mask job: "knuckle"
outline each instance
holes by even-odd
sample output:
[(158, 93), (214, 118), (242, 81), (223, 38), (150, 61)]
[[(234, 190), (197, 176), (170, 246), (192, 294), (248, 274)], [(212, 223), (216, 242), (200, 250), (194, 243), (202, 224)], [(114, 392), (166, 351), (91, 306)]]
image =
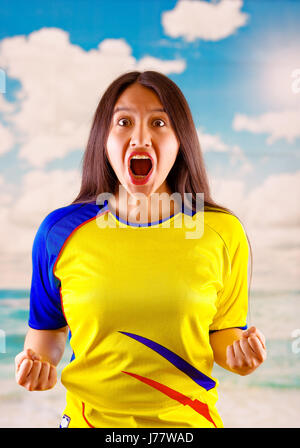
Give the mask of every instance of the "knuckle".
[(239, 368), (240, 367), (239, 362), (239, 360), (235, 360), (233, 363), (234, 368)]
[(240, 360), (239, 365), (240, 368), (248, 367), (248, 363), (247, 360), (242, 360), (244, 359)]
[(27, 357), (31, 357), (32, 351), (28, 348), (23, 352), (26, 356)]
[(262, 363), (262, 359), (261, 358), (257, 358), (257, 357), (253, 359), (253, 366), (257, 366), (261, 364)]
[(39, 385), (39, 390), (42, 391), (49, 390), (51, 388), (49, 384), (49, 382), (44, 382)]
[(248, 362), (248, 363), (247, 367), (252, 368), (256, 366), (256, 363), (254, 359), (250, 359)]
[(29, 392), (34, 391), (36, 390), (36, 386), (35, 383), (30, 383), (28, 387), (28, 391), (31, 391)]
[(243, 365), (243, 361), (244, 363), (243, 358), (242, 360), (239, 356), (235, 358), (235, 363), (236, 367), (242, 367)]
[(54, 379), (53, 377), (53, 380), (49, 382), (50, 386), (50, 388), (52, 388), (56, 385), (57, 381), (57, 380), (56, 376)]
[(256, 358), (256, 363), (257, 363), (261, 364), (264, 360), (263, 358), (263, 354), (258, 354)]
[(231, 368), (233, 368), (234, 369), (240, 367), (238, 365), (238, 361), (237, 360), (233, 360), (231, 363)]

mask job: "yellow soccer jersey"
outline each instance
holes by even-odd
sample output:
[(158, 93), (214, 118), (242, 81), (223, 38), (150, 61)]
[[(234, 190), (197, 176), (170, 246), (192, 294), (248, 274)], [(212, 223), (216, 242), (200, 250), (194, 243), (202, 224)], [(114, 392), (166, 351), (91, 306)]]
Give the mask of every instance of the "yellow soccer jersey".
[[(112, 428), (182, 428), (223, 427), (222, 421), (216, 408), (218, 380), (211, 376), (214, 361), (209, 339), (209, 332), (233, 327), (246, 328), (248, 297), (248, 243), (242, 224), (235, 216), (212, 209), (189, 213), (182, 207), (181, 211), (165, 220), (138, 225), (124, 221), (112, 213), (107, 204), (100, 206), (94, 202), (87, 204), (74, 204), (53, 211), (42, 222), (35, 237), (32, 254), (33, 268), (30, 298), (29, 326), (36, 329), (55, 329), (68, 325), (73, 355), (69, 364), (63, 369), (61, 380), (67, 391), (67, 401), (61, 426)], [(198, 223), (202, 224), (202, 232), (192, 234)]]

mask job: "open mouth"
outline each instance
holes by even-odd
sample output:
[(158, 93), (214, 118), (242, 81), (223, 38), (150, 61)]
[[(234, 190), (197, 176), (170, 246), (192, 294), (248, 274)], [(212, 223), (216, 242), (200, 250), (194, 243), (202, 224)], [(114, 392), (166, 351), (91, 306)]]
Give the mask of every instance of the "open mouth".
[(153, 170), (153, 164), (154, 166), (153, 160), (149, 155), (143, 154), (133, 154), (130, 159), (129, 161), (129, 165), (128, 166), (130, 175), (133, 181), (134, 180), (140, 182), (146, 182), (149, 178)]
[(143, 177), (148, 175), (152, 167), (152, 162), (150, 158), (146, 156), (133, 156), (130, 161), (130, 169), (135, 176), (141, 176)]

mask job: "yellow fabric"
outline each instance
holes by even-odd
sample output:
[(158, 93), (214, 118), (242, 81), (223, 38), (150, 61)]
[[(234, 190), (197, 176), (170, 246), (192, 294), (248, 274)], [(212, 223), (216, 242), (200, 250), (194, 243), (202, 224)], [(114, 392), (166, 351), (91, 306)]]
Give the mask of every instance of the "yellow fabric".
[[(67, 405), (64, 412), (71, 419), (69, 427), (88, 427), (82, 410), (91, 427), (182, 427), (192, 428), (224, 426), (216, 408), (218, 380), (214, 378), (217, 386), (207, 391), (185, 373), (156, 351), (125, 333), (137, 335), (154, 342), (174, 353), (210, 378), (214, 360), (209, 340), (209, 330), (218, 330), (231, 327), (242, 327), (246, 325), (248, 293), (247, 275), (248, 261), (248, 244), (242, 224), (234, 215), (212, 211), (199, 212), (192, 217), (180, 212), (163, 223), (149, 227), (135, 227), (121, 223), (111, 212), (107, 211), (76, 229), (66, 243), (58, 258), (54, 273), (61, 283), (61, 294), (64, 313), (72, 335), (70, 343), (76, 357), (62, 371), (62, 382), (67, 390)], [(215, 425), (188, 404), (184, 405), (154, 387), (140, 380), (138, 376), (150, 379), (184, 395), (189, 398), (208, 405), (210, 415)], [(204, 225), (202, 236), (198, 238), (186, 238), (187, 234), (196, 228), (197, 222)]]

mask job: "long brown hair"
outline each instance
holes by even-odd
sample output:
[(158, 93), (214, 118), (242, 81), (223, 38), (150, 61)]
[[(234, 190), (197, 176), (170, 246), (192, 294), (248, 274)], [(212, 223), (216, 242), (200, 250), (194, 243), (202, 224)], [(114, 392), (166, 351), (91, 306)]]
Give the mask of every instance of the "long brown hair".
[[(191, 193), (193, 210), (195, 210), (196, 193), (204, 193), (204, 211), (211, 211), (231, 214), (237, 217), (232, 210), (215, 202), (211, 196), (209, 183), (202, 153), (197, 133), (189, 106), (181, 90), (170, 78), (159, 72), (150, 70), (145, 72), (133, 71), (124, 73), (112, 82), (107, 88), (102, 96), (95, 112), (87, 144), (83, 158), (81, 187), (79, 193), (72, 204), (94, 202), (99, 194), (108, 192), (114, 194), (118, 183), (118, 179), (109, 162), (105, 150), (114, 107), (122, 92), (133, 83), (138, 83), (152, 90), (157, 94), (169, 117), (174, 130), (181, 142), (176, 160), (166, 179), (173, 193), (178, 191), (183, 199), (185, 193)], [(246, 232), (251, 258), (250, 282), (248, 291), (250, 295), (250, 285), (252, 277), (252, 248)]]

